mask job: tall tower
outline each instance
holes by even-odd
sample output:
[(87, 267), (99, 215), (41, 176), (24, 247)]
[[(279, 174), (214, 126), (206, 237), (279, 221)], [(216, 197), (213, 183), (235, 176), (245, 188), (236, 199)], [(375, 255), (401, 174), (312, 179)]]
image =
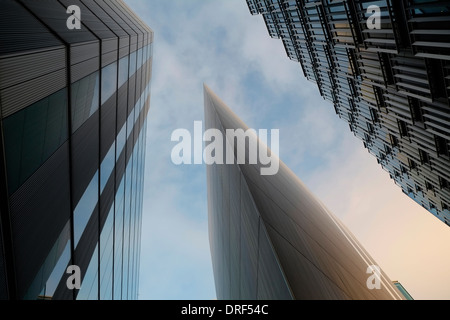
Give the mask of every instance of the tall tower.
[[(262, 163), (249, 164), (249, 146), (254, 142), (267, 153), (267, 146), (259, 142), (257, 137), (249, 134), (245, 163), (221, 164), (216, 163), (207, 166), (209, 230), (210, 245), (216, 289), (217, 299), (309, 299), (404, 299), (386, 275), (350, 232), (346, 228), (307, 188), (294, 174), (289, 168), (280, 161), (278, 173), (271, 175), (261, 175)], [(205, 87), (204, 94), (206, 129), (216, 129), (222, 133), (225, 152), (227, 144), (237, 146), (227, 136), (227, 130), (249, 129), (209, 88)], [(370, 277), (374, 279), (377, 273), (380, 287), (372, 288)], [(235, 160), (237, 147), (233, 149)]]
[[(138, 290), (146, 124), (149, 107), (153, 33), (127, 6), (122, 0), (50, 0), (44, 1), (22, 0), (2, 0), (0, 14), (0, 219), (0, 299), (136, 299)], [(80, 268), (81, 290), (71, 290), (65, 282), (72, 273), (67, 273), (67, 267), (73, 265)]]
[(276, 1), (246, 0), (251, 14), (262, 14), (270, 36), (282, 40), (289, 58), (300, 63), (306, 78), (317, 84), (321, 95), (327, 100), (333, 103), (335, 111), (339, 117), (348, 122), (350, 129), (378, 161), (403, 192), (449, 226), (450, 224), (450, 58), (450, 1), (424, 0), (384, 0), (378, 1), (360, 0), (322, 1), (302, 0), (280, 0)]

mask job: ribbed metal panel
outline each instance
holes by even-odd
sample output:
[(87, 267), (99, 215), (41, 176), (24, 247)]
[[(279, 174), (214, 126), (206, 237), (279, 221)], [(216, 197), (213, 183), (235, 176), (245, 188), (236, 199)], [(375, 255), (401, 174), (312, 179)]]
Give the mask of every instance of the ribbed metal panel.
[(81, 79), (98, 70), (100, 66), (100, 57), (97, 56), (95, 57), (77, 64), (71, 66), (71, 83), (73, 83)]
[(130, 51), (129, 46), (125, 46), (127, 47), (120, 48), (119, 51), (119, 59), (123, 58), (124, 57), (129, 55)]
[(83, 43), (84, 44), (71, 45), (70, 52), (70, 63), (73, 65), (92, 58), (96, 57), (100, 55), (100, 42), (98, 41), (91, 41), (93, 42)]
[(2, 116), (4, 118), (38, 101), (65, 87), (66, 79), (66, 69), (62, 69), (45, 75), (41, 77), (10, 87), (0, 91), (0, 96), (2, 103)]
[(117, 60), (117, 51), (113, 51), (106, 54), (102, 55), (102, 67), (104, 67), (108, 65)]
[(80, 0), (61, 0), (60, 2), (67, 7), (71, 5), (75, 5), (79, 6), (82, 13), (82, 21), (84, 25), (91, 30), (91, 32), (101, 39), (108, 39), (114, 37), (115, 35), (107, 26), (92, 13), (90, 9), (83, 4)]
[(13, 86), (19, 83), (24, 82), (61, 69), (65, 69), (66, 62), (65, 49), (62, 47), (58, 49), (36, 53), (23, 55), (0, 59), (0, 90), (9, 87)]
[(0, 0), (0, 56), (13, 53), (17, 54), (21, 52), (47, 47), (53, 47), (63, 45), (55, 36), (53, 36), (45, 26), (41, 25), (38, 20), (29, 13), (20, 4), (15, 1), (9, 0)]
[(118, 23), (111, 18), (97, 3), (96, 1), (90, 0), (82, 0), (82, 3), (91, 10), (94, 14), (98, 16), (105, 25), (115, 34), (120, 37), (129, 35), (121, 28)]
[(32, 0), (21, 0), (21, 3), (28, 8), (47, 26), (67, 43), (75, 43), (86, 42), (96, 40), (96, 38), (83, 24), (83, 12), (81, 12), (81, 29), (67, 29), (67, 19), (71, 16), (66, 13), (67, 8), (55, 0), (42, 0), (38, 1)]
[(112, 51), (116, 51), (118, 49), (118, 45), (119, 43), (118, 38), (110, 38), (112, 39), (107, 39), (102, 41), (102, 54), (108, 53)]
[(36, 275), (50, 250), (69, 219), (70, 215), (69, 188), (68, 143), (66, 142), (58, 151), (15, 192), (10, 198), (11, 218), (15, 256), (18, 291), (19, 297), (23, 296)]

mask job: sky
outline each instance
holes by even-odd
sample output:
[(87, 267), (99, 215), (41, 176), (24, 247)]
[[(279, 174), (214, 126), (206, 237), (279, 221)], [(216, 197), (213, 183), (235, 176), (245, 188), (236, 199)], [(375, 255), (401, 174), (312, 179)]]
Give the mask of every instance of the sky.
[(450, 228), (405, 195), (350, 131), (347, 123), (335, 114), (333, 106), (322, 99), (316, 85), (306, 80), (298, 63), (288, 59), (280, 40), (270, 38), (262, 17), (250, 15), (245, 0), (126, 0), (126, 3), (154, 30), (153, 69), (150, 110), (148, 120), (139, 299), (152, 300), (211, 300), (216, 298), (208, 237), (206, 165), (174, 165), (171, 160), (171, 150), (178, 143), (170, 141), (173, 130), (184, 128), (193, 132), (194, 121), (204, 121), (203, 82), (209, 86), (251, 129), (280, 129), (280, 157), (330, 210), (343, 221), (392, 280), (399, 280), (415, 299), (450, 299), (450, 256), (447, 251), (450, 240)]

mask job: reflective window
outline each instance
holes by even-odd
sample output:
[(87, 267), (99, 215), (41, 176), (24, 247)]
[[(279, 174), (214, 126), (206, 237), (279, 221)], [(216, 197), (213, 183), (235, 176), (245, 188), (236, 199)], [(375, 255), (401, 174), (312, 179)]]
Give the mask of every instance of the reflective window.
[(100, 186), (100, 193), (102, 193), (110, 176), (113, 171), (115, 164), (115, 141), (110, 148), (104, 159), (101, 164)]
[(130, 135), (133, 130), (134, 124), (134, 110), (136, 109), (133, 109), (129, 115), (127, 121), (127, 139), (128, 139)]
[(99, 104), (99, 73), (95, 72), (71, 85), (71, 106), (72, 134), (91, 116), (98, 110)]
[(119, 89), (128, 79), (129, 65), (129, 57), (127, 56), (119, 60), (119, 80), (118, 85)]
[(142, 48), (138, 50), (137, 55), (137, 70), (142, 66), (143, 60), (143, 52)]
[(124, 238), (123, 239), (123, 276), (122, 280), (123, 286), (122, 295), (122, 299), (128, 299), (128, 277), (129, 269), (130, 241), (130, 222), (132, 193), (131, 192), (132, 182), (131, 175), (132, 171), (133, 153), (126, 168), (125, 189), (125, 198), (124, 205), (125, 203), (124, 211), (123, 234)]
[(76, 247), (87, 224), (97, 204), (98, 200), (98, 170), (86, 189), (82, 197), (78, 203), (74, 211), (74, 242)]
[(131, 77), (136, 71), (136, 62), (137, 58), (136, 53), (137, 55), (136, 51), (132, 53), (131, 53), (129, 57), (130, 58), (129, 63), (129, 77)]
[(124, 200), (124, 178), (122, 178), (121, 182), (117, 191), (115, 201), (116, 205), (114, 235), (115, 233), (114, 240), (114, 300), (120, 300), (122, 296), (122, 267), (123, 261), (122, 257), (123, 249), (123, 222)]
[(113, 233), (114, 211), (114, 204), (109, 213), (101, 234), (100, 239), (100, 248), (101, 246), (100, 255), (100, 300), (112, 300), (113, 264)]
[(81, 287), (79, 291), (77, 296), (77, 300), (98, 300), (98, 243), (93, 253), (92, 257), (85, 275), (82, 282)]
[(6, 160), (8, 179), (8, 187), (11, 195), (68, 139), (67, 102), (67, 90), (63, 89), (36, 103), (8, 117), (3, 120)]
[(125, 123), (117, 136), (116, 141), (117, 139), (117, 147), (116, 162), (120, 155), (124, 147), (125, 147), (126, 141), (126, 125)]
[(68, 241), (65, 246), (63, 251), (54, 268), (51, 274), (46, 283), (44, 296), (46, 299), (52, 297), (55, 292), (58, 285), (64, 274), (66, 274), (66, 269), (70, 261), (71, 255), (70, 244), (72, 242)]
[(61, 279), (70, 260), (70, 224), (68, 221), (61, 233), (51, 249), (24, 297), (24, 300), (47, 300), (51, 299)]
[(115, 62), (103, 68), (101, 72), (102, 72), (101, 91), (101, 105), (105, 102), (116, 92), (117, 88), (117, 62)]

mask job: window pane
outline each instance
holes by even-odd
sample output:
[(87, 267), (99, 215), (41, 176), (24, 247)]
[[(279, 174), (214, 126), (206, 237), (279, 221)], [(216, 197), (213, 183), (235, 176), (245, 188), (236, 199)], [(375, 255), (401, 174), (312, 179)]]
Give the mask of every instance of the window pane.
[(115, 233), (114, 240), (114, 300), (120, 300), (122, 297), (122, 271), (123, 261), (122, 257), (123, 249), (123, 222), (124, 200), (124, 178), (121, 179), (118, 190), (116, 194), (115, 203), (116, 205), (114, 233)]
[(52, 297), (59, 283), (65, 272), (65, 270), (70, 260), (70, 223), (68, 222), (64, 228), (48, 254), (45, 260), (23, 298), (25, 300), (50, 300)]
[(136, 59), (137, 59), (136, 55), (136, 51), (132, 53), (131, 53), (129, 57), (130, 57), (129, 76), (130, 78), (136, 71)]
[(109, 213), (101, 234), (100, 239), (100, 248), (101, 246), (100, 255), (100, 300), (111, 300), (112, 296), (113, 256), (113, 233), (114, 211), (114, 204)]
[(18, 112), (3, 120), (8, 180), (8, 185), (10, 194), (15, 192), (67, 139), (68, 138), (67, 107), (67, 93), (65, 88), (44, 99)]
[(137, 69), (138, 69), (142, 66), (143, 60), (143, 52), (142, 48), (138, 50), (137, 55)]
[(100, 73), (96, 72), (82, 79), (75, 83), (71, 87), (71, 98), (72, 108), (71, 112), (72, 126), (72, 134), (98, 109), (99, 105), (99, 74)]
[(128, 80), (129, 64), (128, 56), (127, 56), (119, 60), (119, 81), (118, 86), (119, 88)]
[(97, 171), (84, 193), (82, 197), (78, 203), (74, 211), (74, 242), (76, 247), (87, 224), (97, 204), (98, 200), (98, 171)]
[(71, 254), (70, 247), (71, 242), (68, 240), (65, 247), (52, 272), (52, 273), (47, 281), (45, 288), (45, 298), (52, 298), (60, 281), (66, 273), (66, 269), (70, 261)]
[(101, 164), (101, 175), (100, 177), (101, 181), (100, 189), (100, 193), (102, 193), (110, 176), (113, 171), (115, 164), (115, 141), (110, 148), (104, 159)]
[(117, 62), (115, 62), (107, 66), (102, 69), (101, 98), (101, 104), (102, 104), (108, 100), (114, 93), (117, 89), (116, 84), (117, 86)]
[(97, 245), (92, 256), (91, 260), (82, 283), (81, 288), (77, 296), (77, 300), (98, 300), (98, 245)]
[(120, 155), (122, 152), (126, 143), (126, 125), (125, 123), (117, 136), (116, 141), (117, 139), (117, 147), (116, 162), (120, 156)]

